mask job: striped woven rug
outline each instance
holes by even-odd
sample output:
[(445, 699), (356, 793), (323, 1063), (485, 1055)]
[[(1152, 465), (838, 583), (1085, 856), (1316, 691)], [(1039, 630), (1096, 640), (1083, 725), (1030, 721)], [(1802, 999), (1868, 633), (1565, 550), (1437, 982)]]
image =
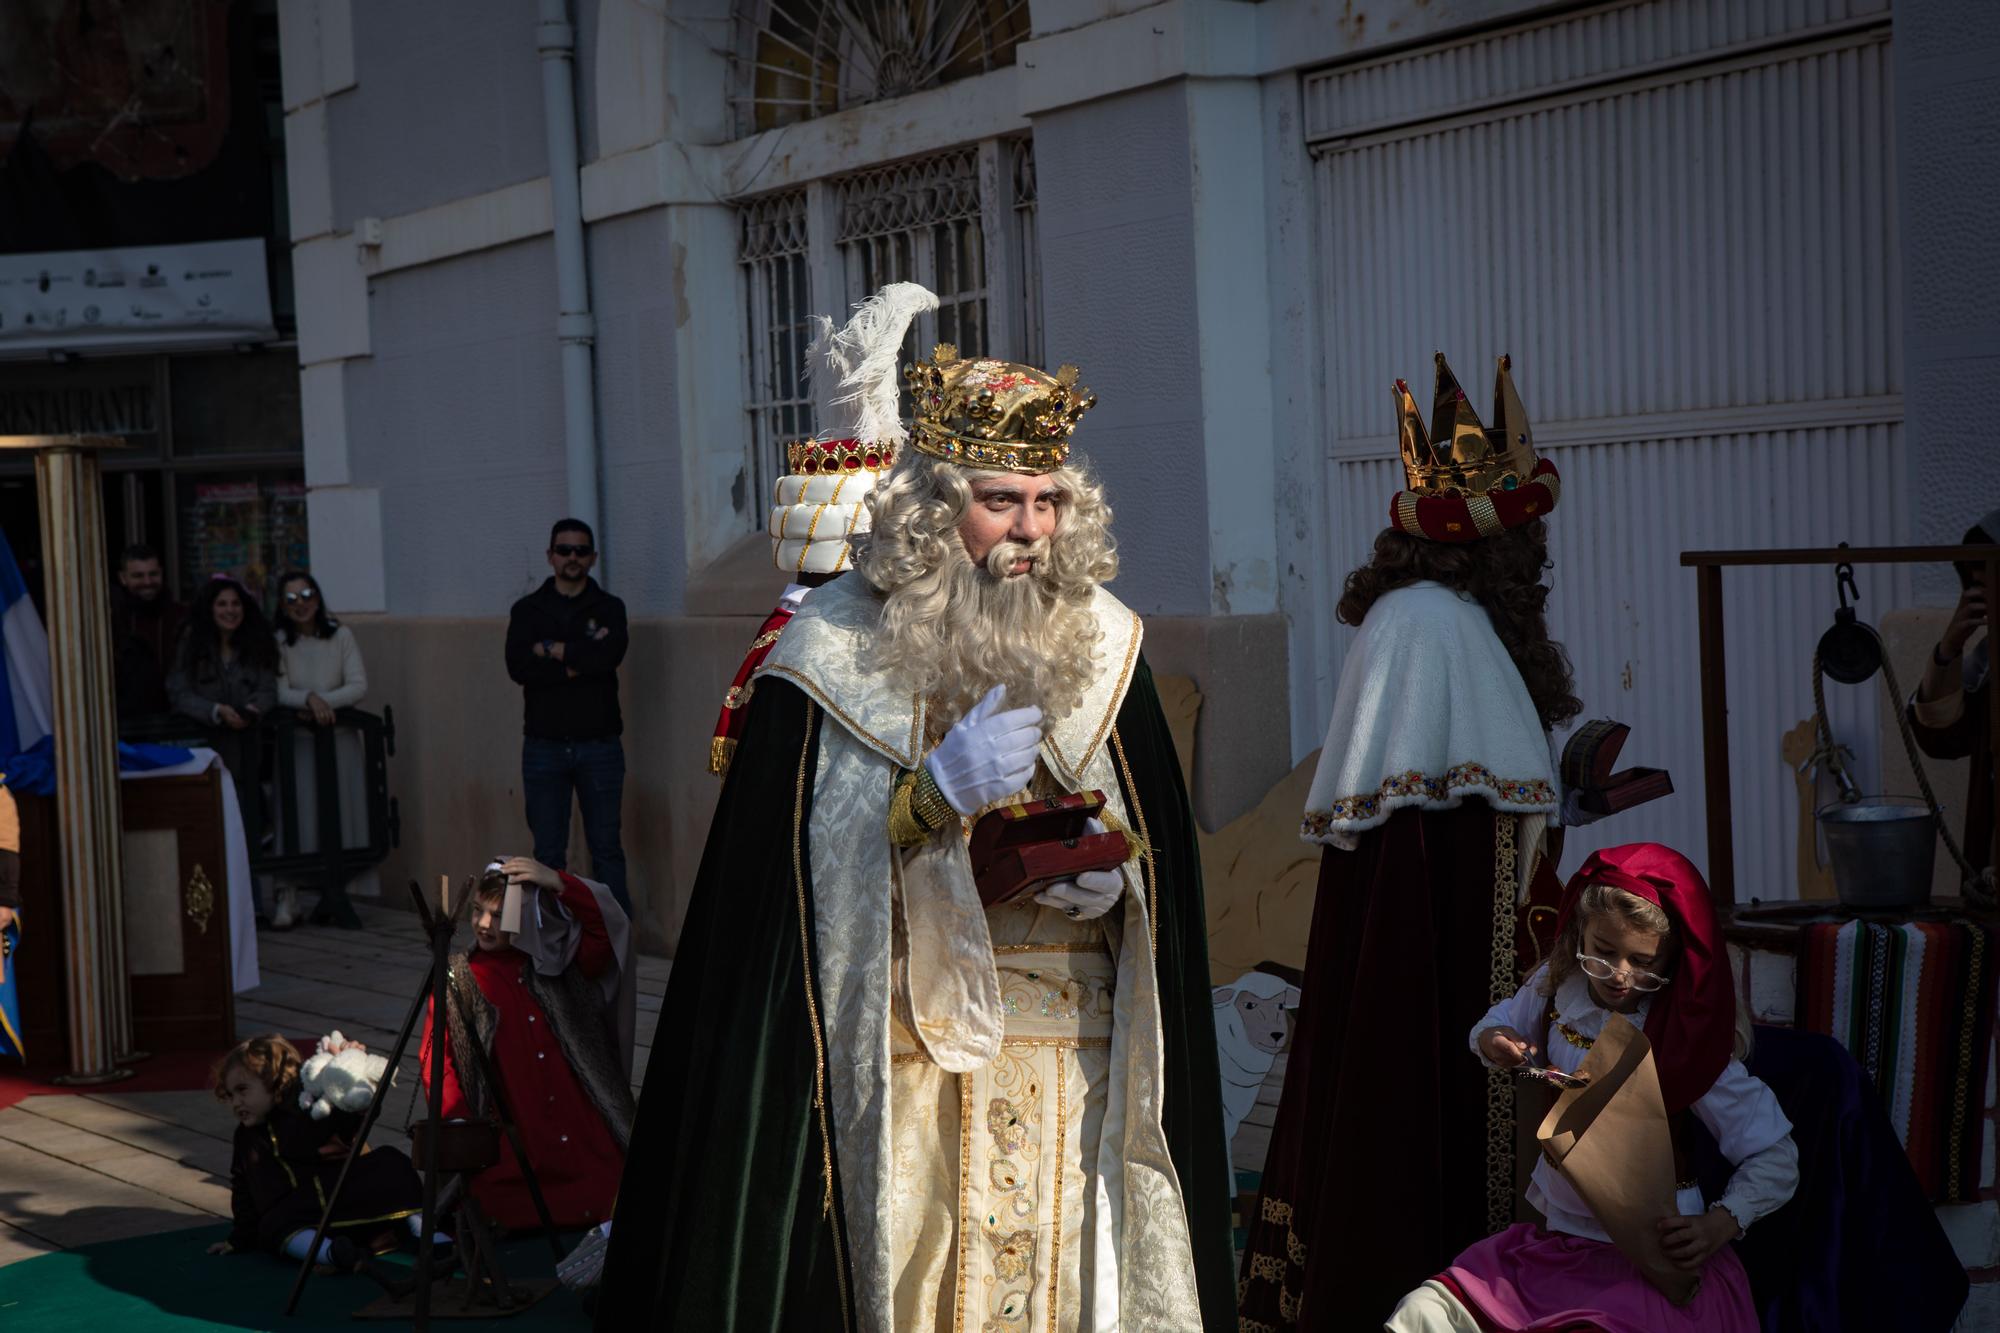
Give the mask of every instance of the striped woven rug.
[(1984, 1135), (1981, 1131), (1995, 1007), (1996, 931), (1971, 921), (1918, 922), (1890, 925), (1854, 921), (1810, 924), (1803, 929), (1796, 975), (1798, 1027), (1834, 1036), (1848, 1048), (1879, 1093), (1925, 1192), (1933, 1202), (1973, 1200), (1977, 1197)]

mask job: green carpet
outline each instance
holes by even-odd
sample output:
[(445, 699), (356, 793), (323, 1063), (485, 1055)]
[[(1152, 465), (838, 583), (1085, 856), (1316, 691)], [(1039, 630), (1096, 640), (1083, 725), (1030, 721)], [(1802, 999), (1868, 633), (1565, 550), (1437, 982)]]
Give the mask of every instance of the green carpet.
[[(296, 1317), (282, 1314), (296, 1270), (291, 1264), (266, 1255), (207, 1256), (205, 1247), (228, 1234), (226, 1224), (80, 1247), (0, 1267), (0, 1328), (9, 1333), (219, 1329), (278, 1330), (284, 1333), (363, 1333), (370, 1329), (393, 1330), (408, 1324), (354, 1321), (351, 1314), (382, 1294), (366, 1277), (315, 1275), (309, 1282)], [(495, 1330), (584, 1332), (591, 1326), (577, 1295), (559, 1288), (526, 1312), (504, 1320), (434, 1319), (432, 1327), (452, 1333)], [(504, 1246), (509, 1277), (552, 1278), (554, 1262), (546, 1239), (527, 1239)], [(408, 1262), (403, 1256), (389, 1256), (384, 1263)]]

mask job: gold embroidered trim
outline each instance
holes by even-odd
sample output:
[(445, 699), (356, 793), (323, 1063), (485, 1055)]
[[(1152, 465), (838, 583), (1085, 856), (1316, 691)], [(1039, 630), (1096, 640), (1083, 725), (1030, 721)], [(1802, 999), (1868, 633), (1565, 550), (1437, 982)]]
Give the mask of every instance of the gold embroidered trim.
[[(1517, 988), (1515, 949), (1517, 897), (1517, 817), (1508, 814), (1496, 813), (1494, 821), (1494, 872), (1489, 992), (1491, 1002), (1497, 1004), (1511, 997)], [(1487, 1218), (1489, 1234), (1496, 1234), (1511, 1225), (1514, 1208), (1514, 1083), (1507, 1069), (1487, 1070)]]
[[(1056, 1117), (1055, 1175), (1051, 1213), (1052, 1220), (1049, 1268), (1048, 1325), (1050, 1333), (1058, 1333), (1059, 1288), (1061, 1269), (1060, 1259), (1063, 1224), (1062, 1204), (1067, 1122), (1066, 1097), (1068, 1070), (1059, 1064), (1055, 1074), (1057, 1098)], [(1104, 1038), (1104, 1043), (1108, 1048), (1109, 1040)]]
[(782, 635), (783, 627), (781, 626), (756, 637), (750, 647), (750, 651), (755, 651), (775, 643)]
[(912, 724), (907, 750), (899, 752), (888, 742), (870, 732), (828, 697), (816, 682), (792, 667), (779, 664), (763, 666), (759, 674), (780, 675), (789, 678), (845, 726), (853, 734), (904, 768), (915, 768), (921, 758), (920, 747), (924, 710), (921, 698), (912, 695)]
[(711, 750), (709, 760), (709, 773), (718, 776), (724, 775), (733, 757), (737, 744), (736, 738), (722, 736), (711, 737)]
[(1154, 853), (1146, 821), (1119, 732), (1114, 725), (1110, 733), (1112, 745), (1135, 822), (1141, 847), (1140, 854), (1143, 872), (1148, 892), (1149, 926), (1151, 934), (1151, 952), (1156, 958), (1159, 922), (1158, 909), (1158, 893)]
[[(1021, 1036), (1002, 1038), (1001, 1049), (1053, 1048), (1068, 1049), (1111, 1049), (1111, 1037), (1060, 1036)], [(909, 1064), (932, 1063), (932, 1057), (925, 1051), (895, 1052), (891, 1057), (891, 1064)]]
[(914, 813), (914, 774), (906, 774), (895, 782), (887, 816), (887, 836), (892, 846), (901, 849), (917, 847), (928, 841), (929, 832)]
[(959, 1180), (957, 1278), (955, 1285), (955, 1301), (954, 1330), (965, 1329), (966, 1287), (969, 1275), (968, 1252), (971, 1230), (969, 1212), (969, 1181), (971, 1170), (972, 1083), (970, 1075), (958, 1075), (957, 1080), (960, 1091), (961, 1138), (959, 1160)]
[[(1238, 1281), (1239, 1306), (1247, 1302), (1250, 1281), (1255, 1278), (1271, 1282), (1279, 1287), (1278, 1302), (1280, 1316), (1289, 1324), (1296, 1322), (1303, 1307), (1303, 1297), (1292, 1294), (1287, 1284), (1287, 1263), (1303, 1272), (1309, 1251), (1294, 1229), (1296, 1211), (1291, 1203), (1271, 1197), (1263, 1197), (1259, 1199), (1260, 1215), (1264, 1222), (1285, 1228), (1285, 1257), (1253, 1252), (1248, 1255), (1248, 1276)], [(1275, 1330), (1271, 1324), (1239, 1317), (1239, 1330)]]
[(1130, 612), (1132, 626), (1120, 678), (1109, 705), (1099, 723), (1098, 729), (1076, 763), (1072, 766), (1062, 753), (1053, 735), (1049, 736), (1047, 741), (1050, 751), (1071, 776), (1080, 780), (1083, 771), (1112, 727), (1128, 688), (1141, 638), (1141, 622), (1137, 612)]
[(991, 948), (995, 955), (1038, 954), (1042, 953), (1055, 954), (1096, 953), (1108, 958), (1112, 957), (1106, 942), (1100, 939), (1096, 941), (1076, 941), (1041, 943), (996, 945)]
[(848, 1327), (850, 1303), (841, 1235), (841, 1220), (831, 1216), (834, 1194), (834, 1170), (825, 1093), (826, 1081), (825, 1045), (811, 963), (811, 945), (802, 851), (803, 803), (815, 725), (814, 706), (808, 701), (806, 716), (806, 734), (798, 766), (792, 824), (792, 852), (801, 944), (802, 970), (815, 1058), (815, 1088), (813, 1101), (821, 1130), (823, 1178), (822, 1217), (829, 1220), (844, 1327)]
[(724, 708), (730, 710), (736, 710), (745, 706), (749, 701), (754, 687), (754, 683), (738, 686), (732, 685), (726, 693), (723, 703)]
[(1511, 779), (1499, 777), (1480, 763), (1468, 762), (1452, 766), (1442, 777), (1433, 777), (1415, 769), (1383, 778), (1376, 791), (1335, 798), (1327, 810), (1306, 810), (1301, 825), (1301, 835), (1309, 839), (1325, 836), (1335, 824), (1358, 824), (1386, 812), (1386, 803), (1414, 798), (1420, 801), (1440, 801), (1467, 791), (1488, 792), (1497, 800), (1516, 806), (1553, 808), (1557, 803), (1554, 787), (1543, 779)]

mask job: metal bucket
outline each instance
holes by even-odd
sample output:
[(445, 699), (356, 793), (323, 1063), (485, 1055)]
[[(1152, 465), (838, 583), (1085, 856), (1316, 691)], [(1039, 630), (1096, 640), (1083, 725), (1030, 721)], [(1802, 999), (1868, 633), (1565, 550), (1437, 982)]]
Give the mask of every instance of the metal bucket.
[(1918, 798), (1898, 796), (1870, 796), (1853, 803), (1835, 803), (1820, 808), (1815, 814), (1826, 841), (1838, 899), (1847, 907), (1867, 909), (1894, 909), (1920, 906), (1929, 900), (1937, 841), (1935, 827), (1928, 805)]

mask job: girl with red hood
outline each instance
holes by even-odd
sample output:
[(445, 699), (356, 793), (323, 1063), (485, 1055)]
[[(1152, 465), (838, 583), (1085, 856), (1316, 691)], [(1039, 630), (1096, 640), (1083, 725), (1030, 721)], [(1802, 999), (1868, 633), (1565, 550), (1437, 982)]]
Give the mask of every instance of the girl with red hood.
[(1642, 1028), (1652, 1049), (1669, 1120), (1691, 1115), (1704, 1125), (1735, 1169), (1722, 1196), (1709, 1202), (1695, 1184), (1678, 1189), (1676, 1215), (1659, 1219), (1662, 1246), (1671, 1261), (1702, 1279), (1686, 1306), (1674, 1306), (1616, 1249), (1583, 1200), (1546, 1160), (1537, 1163), (1526, 1198), (1547, 1218), (1544, 1226), (1521, 1222), (1468, 1248), (1449, 1268), (1407, 1296), (1387, 1325), (1391, 1333), (1593, 1329), (1611, 1333), (1755, 1333), (1759, 1326), (1747, 1275), (1729, 1243), (1790, 1198), (1798, 1182), (1798, 1153), (1777, 1098), (1742, 1062), (1731, 970), (1705, 882), (1684, 856), (1660, 844), (1642, 842), (1593, 854), (1567, 887), (1554, 952), (1513, 997), (1494, 1006), (1471, 1030), (1471, 1050), (1490, 1067), (1515, 1067), (1531, 1059), (1573, 1074), (1613, 1012)]

